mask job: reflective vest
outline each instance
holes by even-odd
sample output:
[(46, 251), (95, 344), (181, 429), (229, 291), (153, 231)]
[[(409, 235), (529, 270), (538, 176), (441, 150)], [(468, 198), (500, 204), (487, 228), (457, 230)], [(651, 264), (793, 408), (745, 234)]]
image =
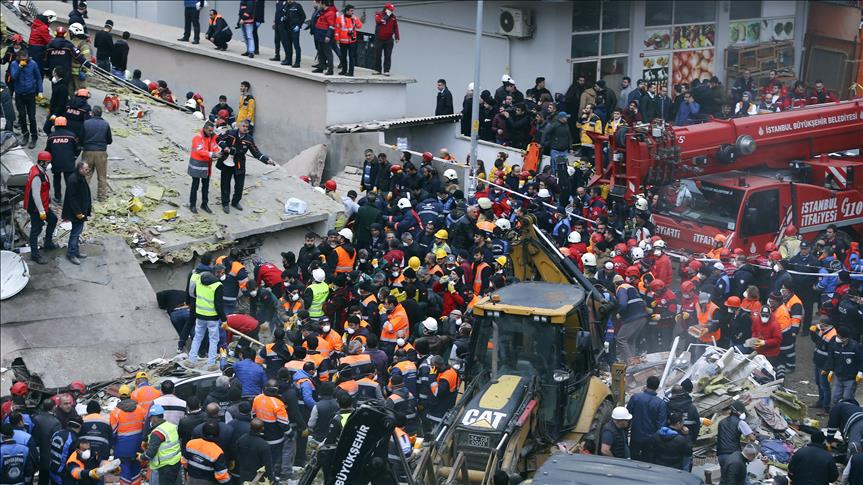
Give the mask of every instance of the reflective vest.
[(220, 483), (225, 483), (229, 482), (230, 478), (225, 461), (223, 450), (216, 443), (198, 438), (189, 441), (186, 445), (185, 453), (181, 460), (188, 471), (189, 477), (210, 482), (214, 480)]
[(323, 364), (327, 358), (323, 355), (318, 353), (316, 354), (309, 354), (305, 357), (304, 362), (311, 362), (315, 365), (315, 369), (317, 372), (317, 377), (320, 382), (324, 382), (329, 380), (329, 370), (324, 368)]
[(218, 315), (214, 302), (216, 289), (220, 286), (222, 282), (218, 281), (209, 285), (204, 285), (199, 280), (196, 284), (195, 290), (196, 294), (196, 302), (195, 310), (198, 315), (209, 317), (214, 317)]
[(381, 332), (380, 341), (385, 342), (390, 342), (395, 343), (399, 337), (398, 333), (402, 332), (401, 338), (407, 339), (409, 336), (409, 321), (405, 310), (402, 305), (398, 304), (393, 310), (388, 317), (387, 323), (384, 324)]
[[(333, 349), (329, 341), (319, 335), (318, 334), (317, 339), (318, 345), (316, 351), (323, 357), (328, 357)], [(308, 345), (304, 341), (302, 347), (308, 350)]]
[(359, 391), (359, 386), (355, 380), (345, 380), (347, 381), (340, 382), (337, 386), (338, 388), (344, 390), (349, 396), (353, 397), (357, 395)]
[(789, 314), (790, 321), (791, 325), (796, 331), (799, 327), (803, 318), (803, 314), (792, 314), (792, 309), (795, 305), (799, 305), (799, 311), (803, 311), (804, 306), (800, 298), (796, 294), (792, 294), (791, 298), (783, 305)]
[(329, 295), (330, 290), (328, 285), (323, 282), (312, 283), (309, 287), (312, 291), (312, 303), (308, 310), (310, 317), (317, 318), (324, 316), (323, 305)]
[(321, 336), (330, 346), (332, 350), (336, 351), (341, 352), (343, 347), (341, 335), (336, 331), (331, 329), (330, 331), (323, 334)]
[(79, 450), (75, 450), (69, 457), (66, 462), (66, 467), (69, 471), (69, 475), (76, 481), (89, 481), (89, 476), (84, 474), (86, 470), (86, 465), (79, 456)]
[(138, 405), (132, 412), (126, 412), (117, 407), (111, 412), (110, 420), (115, 436), (115, 447), (114, 455), (120, 457), (127, 457), (134, 456), (140, 449), (147, 411), (142, 406)]
[(100, 413), (92, 413), (84, 416), (81, 431), (81, 436), (91, 443), (91, 448), (100, 452), (100, 456), (107, 457), (110, 451), (113, 432), (111, 423), (108, 417)]
[(214, 135), (209, 137), (205, 135), (202, 130), (193, 137), (188, 166), (187, 171), (190, 176), (197, 178), (208, 178), (211, 174), (212, 160), (211, 153), (218, 152), (222, 149), (217, 145), (217, 137)]
[(776, 321), (779, 327), (780, 332), (784, 333), (792, 328), (792, 321), (787, 307), (784, 305), (779, 305), (773, 312), (772, 316)]
[(400, 464), (402, 458), (397, 455), (399, 450), (405, 458), (412, 456), (413, 448), (410, 436), (401, 428), (396, 427), (394, 430), (396, 437), (394, 438), (398, 441), (393, 442), (391, 437), (391, 442), (388, 448), (388, 460)]
[(285, 439), (284, 434), (284, 430), (289, 424), (288, 415), (284, 403), (278, 398), (261, 394), (255, 397), (252, 407), (252, 415), (264, 422), (264, 439), (271, 445), (282, 443)]
[(355, 16), (347, 17), (343, 13), (339, 12), (336, 18), (335, 33), (335, 39), (340, 44), (352, 44), (357, 42), (357, 31), (362, 28), (362, 24), (359, 18)]
[(343, 373), (347, 376), (347, 379), (353, 379), (361, 375), (368, 374), (375, 371), (375, 366), (371, 359), (370, 355), (366, 354), (360, 354), (356, 355), (349, 355), (344, 357), (339, 360), (340, 374)]
[(473, 290), (475, 295), (479, 295), (483, 286), (482, 274), (485, 269), (490, 267), (487, 263), (483, 262), (476, 266), (476, 268), (473, 283)]
[[(699, 303), (695, 304), (697, 320), (702, 327), (707, 328), (710, 326), (710, 321), (714, 319), (715, 312), (719, 309), (712, 301), (708, 303), (706, 310), (702, 311), (702, 305)], [(703, 343), (712, 343), (712, 339), (719, 340), (721, 332), (718, 327), (714, 332), (707, 333), (701, 336), (700, 341)]]
[(164, 438), (154, 458), (150, 462), (150, 468), (155, 469), (176, 464), (180, 462), (181, 449), (177, 426), (169, 422), (165, 421), (153, 430), (153, 432), (159, 431)]
[[(435, 406), (438, 407), (450, 407), (455, 405), (455, 400), (457, 396), (460, 379), (457, 372), (454, 369), (450, 368), (443, 372), (439, 373), (435, 381), (431, 383), (430, 390), (433, 396), (443, 399), (438, 403), (442, 406)], [(440, 384), (442, 381), (446, 381), (448, 385), (448, 393), (442, 396)]]
[(162, 395), (161, 391), (158, 390), (152, 386), (148, 385), (143, 385), (131, 393), (131, 399), (133, 400), (148, 411), (153, 401)]

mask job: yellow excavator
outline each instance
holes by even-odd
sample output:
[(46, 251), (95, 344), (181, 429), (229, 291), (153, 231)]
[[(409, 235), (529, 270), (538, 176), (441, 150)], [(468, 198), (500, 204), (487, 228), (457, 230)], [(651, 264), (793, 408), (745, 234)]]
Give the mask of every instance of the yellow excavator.
[(556, 449), (571, 449), (586, 442), (598, 443), (601, 426), (609, 417), (614, 405), (609, 386), (597, 377), (597, 359), (603, 351), (602, 338), (606, 322), (613, 306), (535, 225), (529, 216), (519, 222), (520, 229), (511, 234), (511, 263), (517, 282), (491, 292), (475, 305), (470, 357), (460, 367), (465, 385), (457, 403), (434, 432), (434, 437), (424, 443), (412, 465), (412, 482), (418, 484), (463, 483), (490, 484), (495, 472), (502, 470), (518, 481), (528, 478)]

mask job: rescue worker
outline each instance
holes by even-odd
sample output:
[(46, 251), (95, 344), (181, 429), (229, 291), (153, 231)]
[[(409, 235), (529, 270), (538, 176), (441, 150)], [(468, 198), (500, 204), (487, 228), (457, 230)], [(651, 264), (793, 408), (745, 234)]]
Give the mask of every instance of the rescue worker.
[(443, 418), (448, 411), (454, 407), (458, 393), (460, 378), (456, 370), (449, 366), (441, 356), (435, 355), (430, 358), (431, 373), (436, 375), (436, 379), (429, 384), (429, 390), (431, 394), (426, 412), (427, 418), (437, 426), (441, 423)]
[(288, 361), (292, 360), (294, 351), (293, 347), (284, 341), (286, 333), (284, 328), (276, 328), (273, 334), (273, 342), (267, 344), (260, 351), (256, 357), (255, 362), (265, 367), (267, 378), (272, 379), (276, 378), (278, 372)]
[[(708, 345), (714, 345), (721, 337), (721, 330), (719, 324), (719, 307), (707, 292), (700, 292), (695, 306), (695, 310), (697, 323), (697, 330), (700, 335), (698, 339), (701, 344)], [(704, 352), (704, 346), (698, 346), (693, 348), (693, 354), (692, 361), (697, 360)]]
[(303, 406), (299, 406), (304, 416), (306, 423), (311, 412), (317, 401), (315, 398), (315, 384), (312, 380), (315, 373), (315, 364), (312, 362), (305, 362), (300, 370), (295, 371), (293, 379), (294, 385), (298, 390)]
[(654, 353), (670, 347), (673, 337), (674, 323), (675, 325), (674, 316), (678, 313), (677, 296), (667, 288), (665, 282), (658, 278), (650, 282), (648, 286), (651, 301), (650, 306), (653, 312), (651, 315), (649, 324), (656, 329), (654, 333), (657, 338), (652, 338), (648, 337), (648, 345)]
[[(338, 233), (338, 243), (332, 250), (335, 254), (335, 266), (331, 269), (335, 275), (349, 273), (353, 271), (357, 253), (351, 243), (353, 236), (353, 232), (347, 228), (343, 228)], [(330, 255), (325, 254), (328, 260)]]
[(728, 317), (729, 322), (728, 327), (728, 338), (730, 346), (738, 348), (741, 352), (745, 352), (744, 345), (746, 341), (752, 336), (752, 316), (749, 311), (741, 307), (741, 299), (736, 296), (729, 296), (724, 303)]
[(340, 393), (337, 397), (337, 403), (339, 407), (339, 411), (330, 421), (326, 437), (320, 448), (319, 455), (319, 459), (324, 471), (324, 483), (330, 483), (333, 457), (343, 429), (353, 411), (353, 401), (347, 393)]
[(837, 334), (835, 327), (830, 323), (830, 318), (826, 316), (822, 316), (819, 323), (810, 327), (810, 337), (813, 341), (815, 348), (813, 354), (813, 361), (815, 369), (815, 374), (819, 397), (818, 401), (814, 407), (829, 410), (831, 406), (831, 390), (827, 375), (821, 372), (826, 368), (829, 352), (829, 348)]
[(341, 13), (337, 14), (335, 22), (335, 38), (333, 41), (339, 44), (340, 63), (341, 69), (338, 74), (351, 77), (354, 75), (354, 67), (356, 62), (357, 52), (357, 42), (358, 32), (363, 26), (361, 19), (354, 14), (354, 8), (350, 5), (346, 5)]
[[(100, 485), (104, 476), (109, 472), (114, 472), (117, 470), (104, 470), (105, 465), (99, 466), (103, 459), (107, 459), (109, 457), (102, 457), (92, 451), (89, 442), (85, 440), (79, 440), (77, 448), (69, 457), (66, 464), (66, 468), (68, 471), (68, 477), (72, 479), (72, 484), (87, 485)], [(63, 483), (71, 485), (65, 479)]]
[(220, 279), (224, 272), (224, 265), (215, 265), (212, 272), (206, 271), (202, 273), (196, 273), (192, 275), (189, 290), (190, 296), (195, 302), (195, 315), (196, 319), (194, 336), (188, 356), (189, 361), (193, 367), (198, 360), (198, 353), (206, 333), (209, 343), (207, 358), (207, 370), (214, 370), (218, 367), (215, 361), (220, 337), (220, 322), (227, 323), (227, 316), (224, 311), (222, 294), (223, 290)]
[(728, 417), (719, 421), (716, 445), (716, 450), (720, 466), (723, 468), (726, 462), (732, 454), (741, 451), (741, 437), (746, 437), (750, 443), (755, 442), (755, 434), (746, 421), (746, 408), (744, 404), (738, 400), (734, 400), (731, 405), (730, 409), (730, 413)]
[(143, 371), (138, 371), (135, 376), (135, 383), (136, 389), (131, 394), (131, 399), (148, 410), (154, 400), (163, 394), (157, 389), (149, 384), (149, 377), (147, 373)]
[(121, 471), (119, 477), (120, 485), (141, 485), (141, 466), (135, 455), (140, 451), (143, 435), (147, 409), (131, 398), (131, 391), (128, 385), (122, 384), (117, 392), (121, 400), (110, 414), (110, 423), (114, 432), (114, 457), (119, 459)]
[(719, 261), (722, 248), (724, 248), (727, 239), (725, 235), (721, 234), (716, 234), (713, 239), (711, 250), (706, 253), (705, 257), (708, 259)]
[(82, 418), (82, 438), (90, 442), (92, 450), (102, 457), (108, 457), (114, 443), (114, 436), (112, 424), (110, 418), (103, 413), (99, 401), (92, 400), (87, 403), (86, 410), (87, 414)]
[(278, 383), (275, 379), (268, 379), (264, 388), (263, 393), (255, 397), (252, 406), (252, 416), (264, 422), (264, 430), (263, 437), (270, 446), (272, 463), (280, 463), (285, 439), (285, 433), (290, 426), (285, 405), (279, 398)]
[(632, 458), (628, 440), (628, 430), (633, 417), (625, 407), (619, 406), (614, 408), (611, 414), (611, 418), (602, 428), (598, 453), (603, 456), (607, 456), (624, 459)]
[[(224, 213), (229, 214), (228, 202), (236, 209), (242, 211), (243, 209), (240, 203), (242, 196), (244, 185), (246, 166), (246, 156), (249, 152), (253, 157), (268, 165), (274, 166), (277, 164), (258, 149), (251, 132), (251, 120), (241, 120), (238, 114), (237, 128), (218, 137), (218, 145), (222, 148), (222, 152), (217, 161), (217, 167), (221, 172), (221, 192), (222, 208)], [(234, 180), (233, 196), (231, 196), (231, 179)]]
[(398, 415), (404, 419), (404, 423), (403, 430), (410, 436), (415, 437), (419, 429), (417, 417), (417, 400), (413, 393), (405, 386), (405, 381), (404, 377), (400, 372), (391, 376), (388, 388), (390, 393), (385, 402), (386, 407), (393, 410)]
[(216, 264), (222, 264), (225, 268), (225, 278), (222, 282), (222, 294), (224, 312), (227, 316), (235, 313), (237, 305), (237, 298), (239, 297), (240, 291), (246, 289), (249, 282), (249, 275), (245, 266), (240, 259), (240, 250), (234, 247), (227, 256), (221, 256), (216, 259)]
[(410, 323), (405, 309), (398, 299), (395, 295), (389, 295), (384, 306), (386, 310), (385, 320), (382, 324), (380, 339), (382, 346), (382, 350), (391, 358), (395, 350), (399, 336), (406, 339), (410, 336)]
[(753, 314), (752, 338), (756, 340), (752, 347), (760, 354), (764, 355), (773, 366), (778, 379), (780, 370), (780, 345), (782, 341), (782, 334), (773, 312), (769, 306), (764, 306), (759, 312)]
[(50, 447), (41, 452), (50, 456), (50, 469), (49, 474), (51, 482), (57, 485), (61, 485), (69, 480), (65, 477), (68, 473), (67, 462), (71, 454), (76, 450), (81, 433), (83, 421), (80, 417), (75, 416), (66, 423), (65, 429), (58, 430), (51, 437)]
[(199, 185), (201, 189), (201, 209), (207, 213), (212, 214), (208, 204), (210, 178), (212, 174), (212, 162), (218, 158), (223, 150), (218, 144), (213, 122), (207, 121), (201, 130), (193, 138), (188, 162), (187, 173), (192, 179), (189, 201), (189, 208), (192, 213), (197, 214), (197, 194)]
[(644, 300), (635, 287), (625, 281), (619, 274), (614, 276), (613, 281), (618, 307), (618, 315), (621, 323), (619, 329), (616, 333), (617, 351), (620, 358), (624, 362), (630, 362), (637, 354), (635, 346), (647, 322), (647, 315)]
[(821, 373), (826, 373), (827, 379), (832, 385), (831, 402), (834, 407), (839, 400), (854, 398), (857, 386), (863, 382), (863, 347), (860, 343), (853, 340), (852, 331), (847, 327), (843, 326), (838, 328), (836, 336), (828, 347), (828, 358), (824, 369)]
[(219, 430), (217, 424), (213, 422), (208, 422), (203, 424), (202, 438), (191, 439), (185, 446), (181, 460), (182, 467), (186, 469), (188, 477), (187, 484), (192, 485), (199, 485), (211, 483), (219, 483), (224, 484), (230, 481), (227, 465), (223, 449), (216, 442), (219, 435)]
[(72, 23), (70, 19), (70, 24), (68, 30), (70, 39), (76, 50), (80, 53), (80, 57), (73, 60), (71, 72), (72, 87), (76, 90), (87, 87), (86, 78), (86, 73), (81, 70), (85, 67), (89, 68), (90, 64), (89, 60), (92, 56), (89, 44), (89, 38), (87, 34), (85, 25), (81, 23)]
[(36, 60), (30, 59), (28, 52), (22, 49), (18, 53), (18, 58), (9, 68), (11, 75), (10, 80), (13, 86), (14, 91), (15, 107), (17, 111), (22, 135), (21, 146), (25, 145), (30, 149), (35, 148), (38, 138), (38, 130), (35, 115), (36, 99), (42, 99), (42, 80), (40, 68)]
[(43, 223), (48, 222), (44, 239), (44, 249), (49, 250), (57, 248), (53, 241), (53, 236), (57, 221), (57, 217), (50, 208), (50, 181), (47, 174), (47, 169), (51, 165), (52, 155), (46, 151), (40, 151), (37, 157), (37, 163), (30, 168), (24, 194), (24, 207), (30, 217), (30, 226), (29, 241), (31, 256), (31, 260), (39, 264), (46, 264), (47, 262), (40, 254), (38, 241), (43, 227)]
[[(795, 293), (802, 301), (804, 314), (801, 331), (804, 336), (812, 323), (812, 312), (813, 304), (818, 300), (818, 296), (814, 289), (817, 282), (817, 276), (794, 274), (793, 279), (796, 284)], [(789, 259), (789, 264), (792, 270), (804, 273), (818, 273), (821, 268), (818, 258), (812, 251), (811, 245), (805, 241), (801, 241), (799, 247), (799, 252)]]
[(53, 201), (58, 204), (62, 203), (62, 196), (61, 181), (68, 183), (68, 179), (75, 170), (75, 162), (81, 151), (78, 138), (68, 127), (68, 119), (64, 116), (57, 116), (54, 120), (54, 129), (47, 139), (45, 151), (51, 154), (51, 169), (53, 176)]
[[(794, 283), (791, 279), (782, 283), (780, 291), (782, 301), (781, 305), (785, 307), (790, 319), (790, 330), (792, 340), (796, 343), (796, 339), (800, 331), (804, 315), (804, 305), (801, 299), (795, 294), (793, 289)], [(787, 367), (789, 373), (793, 372), (796, 367), (796, 353), (793, 347), (788, 355)]]
[(141, 465), (148, 464), (150, 469), (149, 483), (155, 485), (173, 485), (177, 483), (179, 477), (181, 454), (181, 445), (178, 432), (177, 425), (169, 422), (165, 419), (165, 411), (159, 404), (153, 404), (148, 411), (150, 433), (148, 439), (145, 452), (140, 455)]
[(650, 461), (650, 445), (652, 436), (667, 422), (667, 403), (656, 395), (660, 382), (659, 377), (653, 375), (648, 377), (643, 391), (631, 397), (626, 407), (633, 417), (631, 429), (631, 436), (630, 447), (633, 460)]
[(86, 88), (82, 88), (75, 91), (75, 95), (70, 99), (66, 107), (64, 116), (67, 120), (68, 129), (75, 134), (80, 144), (83, 136), (83, 125), (86, 120), (90, 118), (91, 107), (88, 102), (90, 96), (89, 92)]
[(782, 295), (780, 291), (773, 291), (768, 297), (768, 305), (772, 312), (771, 318), (778, 325), (782, 338), (778, 363), (778, 367), (775, 369), (777, 373), (777, 377), (783, 377), (794, 370), (795, 358), (796, 330), (792, 323), (791, 317), (788, 308), (782, 302)]
[(305, 307), (308, 308), (308, 318), (321, 319), (324, 315), (323, 306), (325, 301), (328, 299), (330, 291), (329, 285), (325, 281), (326, 275), (323, 269), (317, 268), (310, 272), (314, 282), (307, 287), (303, 296)]
[[(393, 359), (393, 364), (389, 371), (391, 376), (400, 375), (402, 376), (404, 387), (410, 391), (412, 395), (417, 395), (417, 367), (415, 363), (416, 355), (415, 349), (411, 345), (411, 350), (412, 354), (410, 354), (403, 349), (397, 349), (394, 354)], [(408, 342), (406, 345), (410, 345)]]
[(318, 387), (319, 399), (312, 410), (308, 423), (308, 426), (311, 430), (312, 439), (319, 444), (324, 442), (329, 428), (330, 422), (338, 412), (339, 408), (335, 395), (335, 391), (336, 387), (330, 382), (324, 382)]
[(157, 398), (152, 403), (160, 405), (164, 411), (164, 419), (170, 423), (178, 425), (180, 421), (186, 414), (187, 405), (185, 401), (174, 394), (174, 382), (170, 380), (165, 380), (160, 384), (162, 395)]
[(51, 456), (49, 451), (54, 433), (61, 430), (62, 426), (59, 420), (53, 413), (56, 405), (52, 399), (44, 399), (41, 404), (38, 412), (34, 414), (32, 418), (33, 426), (32, 430), (34, 439), (40, 451), (38, 467), (39, 473), (39, 485), (47, 485), (51, 483), (50, 474)]
[(14, 439), (14, 430), (11, 424), (7, 423), (3, 423), (0, 427), (0, 438), (2, 438), (2, 442), (0, 442), (0, 482), (12, 485), (24, 485), (31, 484), (38, 465), (31, 457), (27, 446), (17, 443)]

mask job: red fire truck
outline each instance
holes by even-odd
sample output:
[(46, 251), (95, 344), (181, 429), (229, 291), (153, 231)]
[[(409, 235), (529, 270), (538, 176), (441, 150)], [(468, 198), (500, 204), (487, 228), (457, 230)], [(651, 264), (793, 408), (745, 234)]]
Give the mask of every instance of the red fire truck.
[(831, 223), (858, 240), (863, 236), (863, 99), (813, 106), (786, 112), (725, 120), (712, 120), (702, 124), (674, 127), (659, 120), (636, 127), (620, 129), (611, 137), (595, 136), (595, 142), (608, 142), (608, 151), (597, 150), (593, 185), (609, 184), (612, 196), (632, 201), (636, 194), (650, 187), (660, 196), (652, 218), (657, 233), (672, 247), (697, 252), (708, 251), (716, 234), (725, 234), (727, 248), (741, 248), (750, 253), (758, 253), (768, 241), (780, 241), (787, 226), (793, 223), (805, 239), (812, 240)]

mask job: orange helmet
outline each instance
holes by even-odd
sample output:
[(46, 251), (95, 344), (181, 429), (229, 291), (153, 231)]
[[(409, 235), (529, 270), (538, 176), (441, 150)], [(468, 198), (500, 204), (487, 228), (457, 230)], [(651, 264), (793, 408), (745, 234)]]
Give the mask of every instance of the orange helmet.
[(690, 271), (698, 273), (697, 272), (701, 269), (702, 265), (703, 264), (699, 261), (697, 260), (693, 260), (689, 262), (687, 266)]
[(714, 237), (714, 241), (717, 242), (723, 243), (723, 245), (726, 241), (726, 236), (722, 234), (716, 234)]
[(688, 294), (692, 294), (695, 290), (695, 286), (693, 282), (688, 280), (682, 282), (680, 287), (682, 292)]
[(324, 188), (330, 191), (335, 191), (337, 188), (337, 182), (331, 179), (326, 181), (325, 181), (324, 185), (323, 183)]
[(628, 249), (625, 243), (617, 243), (614, 248), (618, 253), (618, 254), (622, 254), (627, 253)]
[(768, 259), (772, 261), (780, 261), (783, 259), (781, 253), (777, 251), (772, 251), (769, 255)]
[(630, 266), (626, 268), (625, 273), (626, 276), (631, 276), (636, 277), (640, 276), (640, 271), (638, 267), (636, 266)]
[(59, 116), (54, 119), (54, 126), (56, 127), (67, 126), (68, 121), (66, 117), (62, 116)]
[(770, 253), (778, 250), (778, 249), (777, 245), (773, 242), (769, 242), (765, 244), (764, 248), (764, 252), (766, 253)]
[(89, 98), (90, 96), (89, 90), (85, 88), (81, 88), (77, 90), (75, 94), (76, 96)]
[(422, 160), (425, 162), (431, 162), (433, 158), (433, 154), (430, 152), (427, 151), (422, 154)]
[(729, 296), (723, 304), (727, 307), (739, 308), (741, 304), (741, 300), (739, 297), (735, 296)]
[(785, 234), (789, 236), (793, 236), (797, 235), (798, 231), (796, 227), (792, 224), (790, 224), (786, 227), (785, 232)]
[(665, 288), (665, 283), (660, 279), (654, 279), (654, 280), (650, 282), (649, 287), (650, 290), (656, 292), (660, 291)]
[(631, 239), (628, 239), (626, 244), (628, 249), (636, 246), (638, 245), (637, 241), (633, 238), (629, 238)]
[(24, 42), (23, 36), (19, 34), (14, 34), (10, 36), (9, 40), (14, 44), (19, 44)]

